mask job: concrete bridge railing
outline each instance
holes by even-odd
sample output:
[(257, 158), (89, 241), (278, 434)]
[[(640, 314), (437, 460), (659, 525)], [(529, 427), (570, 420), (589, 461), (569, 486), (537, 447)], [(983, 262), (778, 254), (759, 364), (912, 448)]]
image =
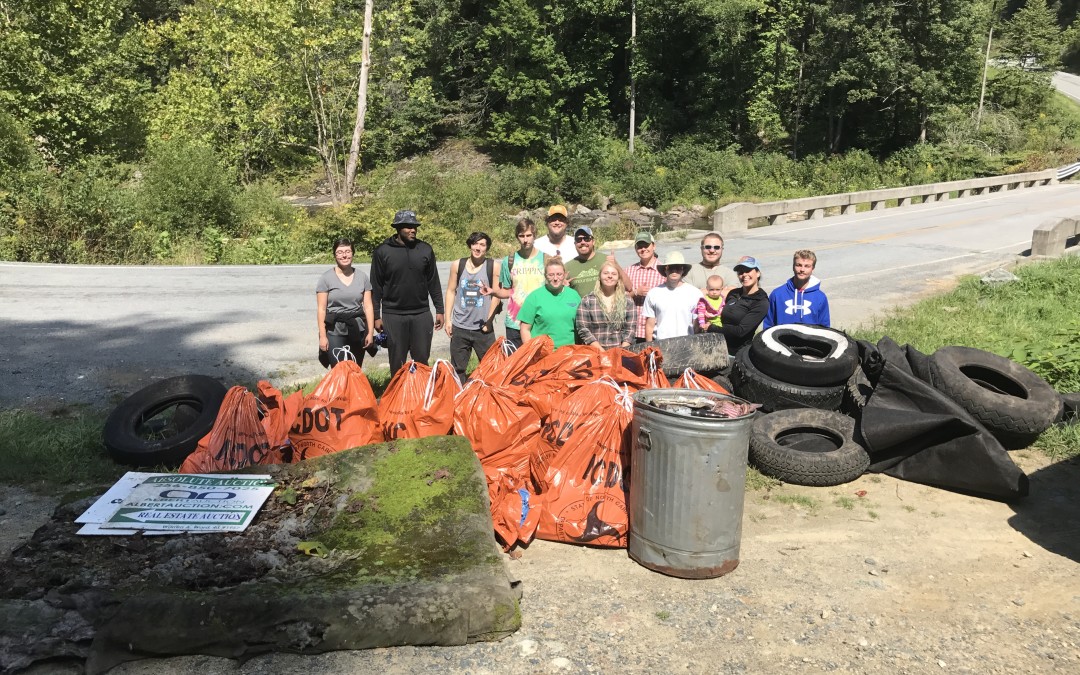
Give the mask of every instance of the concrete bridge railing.
[(1080, 216), (1046, 220), (1033, 231), (1031, 250), (1031, 257), (1059, 257), (1063, 255), (1068, 245), (1080, 235)]
[(805, 212), (808, 219), (823, 219), (827, 209), (838, 209), (841, 214), (855, 213), (859, 204), (868, 204), (873, 211), (885, 209), (888, 201), (895, 200), (898, 206), (906, 206), (912, 203), (946, 201), (955, 192), (958, 198), (1000, 190), (1014, 190), (1058, 183), (1058, 169), (1049, 169), (1044, 171), (964, 180), (794, 199), (774, 202), (758, 203), (741, 202), (729, 204), (713, 212), (712, 217), (713, 230), (724, 233), (748, 230), (750, 220), (756, 218), (768, 218), (771, 225), (785, 224), (788, 215)]

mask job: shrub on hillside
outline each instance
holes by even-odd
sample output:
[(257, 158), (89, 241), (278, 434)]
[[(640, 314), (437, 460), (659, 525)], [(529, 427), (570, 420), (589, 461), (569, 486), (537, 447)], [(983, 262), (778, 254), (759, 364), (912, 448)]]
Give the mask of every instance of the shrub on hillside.
[(499, 168), (496, 177), (498, 200), (526, 209), (539, 208), (560, 200), (557, 190), (558, 177), (555, 171), (547, 165), (531, 162), (525, 166), (505, 165)]
[(143, 170), (143, 179), (139, 190), (141, 219), (154, 228), (180, 235), (188, 233), (196, 234), (211, 226), (231, 235), (239, 233), (240, 217), (236, 196), (236, 182), (232, 173), (212, 149), (203, 143), (182, 138), (174, 138), (158, 142), (152, 147)]
[(58, 174), (50, 172), (23, 172), (15, 178), (12, 193), (14, 197), (8, 203), (3, 248), (4, 257), (21, 261), (63, 263), (141, 263), (150, 259), (155, 233), (137, 220), (133, 191), (127, 183), (132, 167), (125, 165), (114, 165), (102, 158), (92, 157), (80, 165)]

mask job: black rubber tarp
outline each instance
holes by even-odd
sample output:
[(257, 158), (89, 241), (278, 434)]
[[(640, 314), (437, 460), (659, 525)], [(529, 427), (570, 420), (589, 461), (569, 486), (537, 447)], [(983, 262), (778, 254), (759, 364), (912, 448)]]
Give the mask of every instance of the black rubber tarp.
[(863, 369), (874, 388), (857, 423), (857, 436), (869, 453), (872, 461), (868, 471), (885, 474), (901, 479), (1007, 501), (1026, 496), (1028, 492), (1028, 479), (997, 440), (959, 405), (932, 386), (928, 356), (908, 345), (902, 347), (888, 337), (883, 337), (876, 346), (860, 340), (860, 353)]

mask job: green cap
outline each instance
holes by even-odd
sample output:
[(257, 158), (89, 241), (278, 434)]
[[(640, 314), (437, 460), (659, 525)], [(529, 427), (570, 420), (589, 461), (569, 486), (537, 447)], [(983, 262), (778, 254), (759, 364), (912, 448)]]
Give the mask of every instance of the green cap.
[(650, 243), (655, 243), (655, 239), (651, 233), (646, 231), (641, 231), (636, 234), (634, 241), (636, 243), (642, 241)]

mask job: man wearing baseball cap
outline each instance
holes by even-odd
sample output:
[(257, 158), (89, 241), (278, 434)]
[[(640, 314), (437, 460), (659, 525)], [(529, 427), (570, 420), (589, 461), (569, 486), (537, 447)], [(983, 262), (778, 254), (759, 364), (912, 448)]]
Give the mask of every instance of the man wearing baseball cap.
[(567, 230), (569, 222), (568, 212), (564, 205), (559, 204), (550, 206), (546, 219), (547, 234), (535, 240), (534, 247), (548, 256), (559, 256), (566, 262), (574, 253), (573, 242), (567, 238)]
[(634, 335), (637, 342), (643, 342), (645, 338), (645, 329), (646, 319), (641, 310), (644, 304), (647, 293), (652, 289), (664, 283), (664, 277), (657, 269), (658, 260), (655, 254), (655, 240), (652, 234), (646, 230), (636, 233), (634, 247), (639, 260), (625, 269), (625, 287), (627, 292), (633, 299), (638, 308), (638, 320)]
[(604, 257), (596, 255), (596, 244), (592, 229), (586, 225), (576, 229), (574, 233), (574, 243), (577, 255), (565, 263), (567, 279), (567, 284), (576, 291), (583, 298), (595, 289), (601, 267), (605, 261)]
[[(392, 224), (397, 231), (373, 251), (370, 272), (376, 331), (385, 330), (389, 341), (389, 355), (391, 376), (402, 366), (410, 355), (413, 360), (426, 364), (430, 356), (431, 343), (434, 331), (442, 328), (444, 319), (443, 296), (434, 252), (431, 246), (417, 238), (417, 228), (420, 224), (414, 211), (402, 209), (395, 214)], [(431, 303), (435, 308), (435, 317), (433, 322), (430, 308)]]

